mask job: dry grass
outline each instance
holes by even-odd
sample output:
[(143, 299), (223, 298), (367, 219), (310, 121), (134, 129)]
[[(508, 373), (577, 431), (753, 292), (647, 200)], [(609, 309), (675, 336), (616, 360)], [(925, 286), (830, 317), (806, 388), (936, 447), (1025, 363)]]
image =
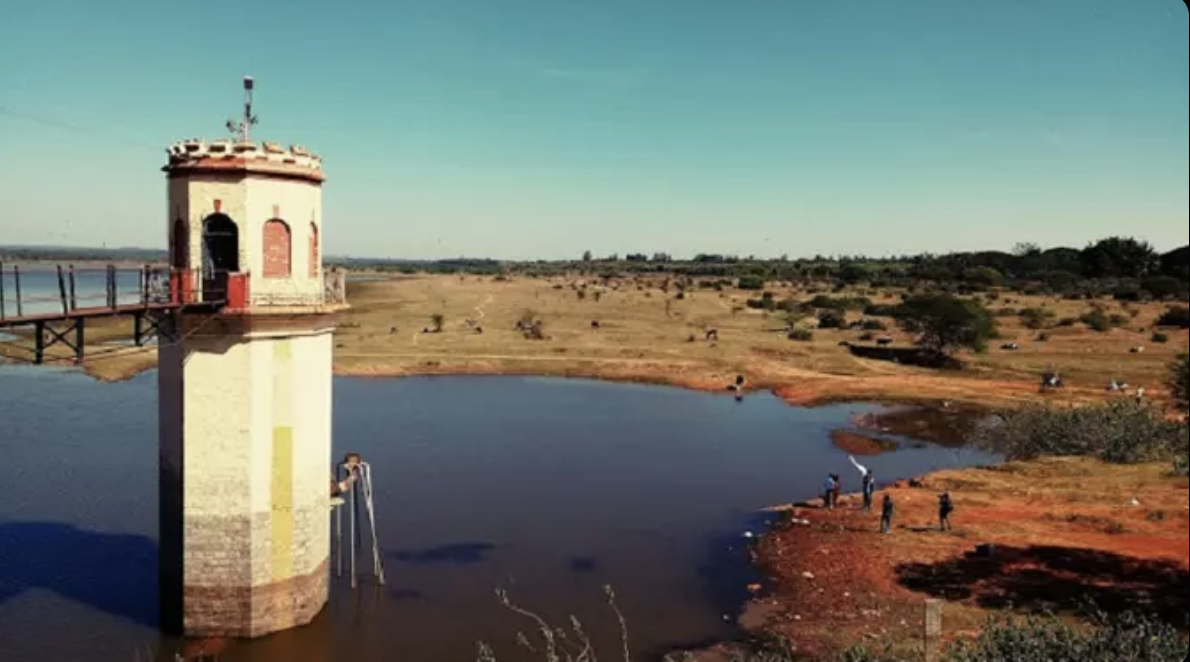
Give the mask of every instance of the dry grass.
[[(605, 288), (598, 279), (569, 278), (496, 280), (490, 277), (426, 276), (350, 284), (351, 306), (336, 337), (335, 371), (346, 375), (513, 374), (584, 377), (669, 384), (707, 390), (724, 390), (738, 374), (747, 376), (751, 388), (777, 388), (791, 403), (812, 404), (833, 400), (950, 400), (983, 404), (1010, 404), (1036, 399), (1039, 375), (1048, 370), (1061, 371), (1071, 388), (1058, 397), (1077, 402), (1101, 398), (1106, 381), (1114, 378), (1145, 386), (1151, 395), (1160, 396), (1167, 365), (1186, 344), (1186, 332), (1175, 332), (1167, 345), (1150, 344), (1151, 325), (1165, 307), (1159, 304), (1127, 306), (1104, 302), (1108, 313), (1127, 317), (1130, 327), (1101, 334), (1079, 327), (1047, 329), (1048, 342), (1037, 342), (1039, 332), (1026, 329), (1018, 317), (999, 318), (1004, 337), (984, 356), (964, 355), (971, 367), (962, 373), (938, 373), (853, 357), (840, 343), (858, 341), (862, 331), (816, 330), (812, 342), (787, 340), (782, 315), (747, 309), (744, 303), (758, 292), (691, 290), (679, 301), (676, 287), (662, 293), (660, 278), (644, 281), (624, 280)], [(1056, 319), (1080, 317), (1091, 304), (1005, 294), (991, 309), (1045, 307)], [(156, 354), (151, 351), (93, 361), (87, 371), (100, 378), (119, 378), (153, 366)], [(529, 310), (544, 323), (545, 340), (529, 340), (514, 327)], [(772, 287), (775, 297), (808, 300), (813, 294), (803, 289)], [(901, 292), (852, 292), (831, 295), (864, 294), (877, 303), (895, 303)], [(439, 314), (445, 318), (442, 333), (423, 333)], [(1018, 341), (1020, 351), (1000, 351), (1000, 343)], [(890, 334), (899, 344), (913, 341), (894, 329)], [(719, 341), (706, 341), (706, 330), (717, 329)], [(469, 318), (484, 329), (482, 335), (466, 323)], [(1132, 347), (1146, 346), (1144, 354), (1130, 354)]]

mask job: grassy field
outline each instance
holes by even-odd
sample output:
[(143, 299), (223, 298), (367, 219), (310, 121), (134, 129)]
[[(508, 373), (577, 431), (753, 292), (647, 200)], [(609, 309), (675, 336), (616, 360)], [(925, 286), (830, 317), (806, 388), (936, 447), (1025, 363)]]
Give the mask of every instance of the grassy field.
[[(1002, 309), (1044, 308), (1052, 313), (1052, 323), (1082, 317), (1094, 303), (1004, 294), (986, 304), (998, 317), (1002, 336), (985, 355), (962, 355), (969, 367), (961, 372), (936, 372), (854, 357), (840, 342), (860, 342), (860, 330), (815, 330), (812, 341), (788, 340), (783, 314), (750, 309), (745, 304), (760, 293), (735, 290), (691, 289), (682, 294), (659, 278), (608, 282), (578, 277), (546, 279), (463, 276), (414, 276), (349, 284), (351, 311), (343, 315), (336, 337), (335, 365), (338, 375), (515, 374), (582, 377), (660, 383), (707, 390), (724, 390), (741, 374), (750, 388), (774, 389), (793, 404), (813, 404), (834, 400), (947, 400), (977, 404), (1005, 404), (1035, 399), (1041, 373), (1058, 370), (1071, 388), (1055, 397), (1069, 401), (1103, 398), (1105, 385), (1113, 378), (1144, 387), (1159, 398), (1169, 361), (1187, 346), (1186, 331), (1170, 329), (1165, 345), (1152, 342), (1153, 322), (1167, 307), (1162, 304), (1097, 303), (1124, 325), (1101, 334), (1078, 324), (1033, 331)], [(153, 366), (154, 353), (133, 350), (98, 356), (87, 365), (88, 372), (101, 379), (119, 379)], [(130, 335), (130, 320), (108, 322), (88, 329), (90, 341)], [(820, 292), (769, 284), (776, 299), (808, 300)], [(857, 290), (829, 296), (865, 295), (876, 303), (896, 303), (903, 292)], [(544, 339), (530, 339), (516, 328), (521, 319), (540, 321)], [(897, 331), (891, 320), (884, 320), (896, 344), (910, 344), (913, 338)], [(15, 358), (28, 358), (8, 345), (2, 351)], [(1020, 343), (1017, 352), (999, 349), (1006, 342)], [(813, 330), (815, 319), (808, 318), (799, 325)], [(442, 331), (435, 332), (436, 315), (441, 315)], [(852, 310), (849, 320), (861, 319), (863, 314)], [(717, 331), (717, 340), (706, 338), (709, 329)]]

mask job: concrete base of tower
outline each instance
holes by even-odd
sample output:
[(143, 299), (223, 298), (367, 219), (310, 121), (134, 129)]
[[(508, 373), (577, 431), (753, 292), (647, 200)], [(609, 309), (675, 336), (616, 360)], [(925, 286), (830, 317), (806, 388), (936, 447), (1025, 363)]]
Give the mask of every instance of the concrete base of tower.
[(261, 586), (188, 586), (183, 588), (185, 608), (182, 628), (188, 637), (205, 637), (255, 638), (310, 624), (317, 616), (328, 602), (329, 578), (329, 565), (325, 562), (312, 573)]

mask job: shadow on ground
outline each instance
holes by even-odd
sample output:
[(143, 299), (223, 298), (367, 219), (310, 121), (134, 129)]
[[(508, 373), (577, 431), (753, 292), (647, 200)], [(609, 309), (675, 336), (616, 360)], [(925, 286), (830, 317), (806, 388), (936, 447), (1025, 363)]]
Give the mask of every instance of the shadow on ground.
[(144, 536), (107, 534), (82, 530), (69, 525), (49, 523), (11, 523), (0, 525), (0, 606), (28, 590), (43, 590), (155, 629), (158, 624), (158, 547), (155, 541)]
[(905, 564), (898, 567), (898, 578), (906, 588), (950, 601), (972, 601), (980, 607), (1038, 612), (1078, 612), (1091, 608), (1110, 614), (1134, 611), (1152, 613), (1185, 632), (1188, 626), (1186, 614), (1190, 604), (1190, 571), (1174, 562), (1140, 560), (1097, 550), (1034, 546), (1025, 548), (997, 547), (992, 557), (985, 558), (970, 554), (965, 557), (935, 564)]

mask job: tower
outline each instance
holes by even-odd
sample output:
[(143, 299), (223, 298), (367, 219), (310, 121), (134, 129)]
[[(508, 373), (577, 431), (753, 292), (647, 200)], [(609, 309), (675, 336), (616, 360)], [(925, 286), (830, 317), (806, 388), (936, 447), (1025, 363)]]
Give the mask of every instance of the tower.
[(327, 603), (328, 585), (331, 441), (332, 337), (334, 314), (346, 307), (342, 279), (325, 273), (322, 264), (322, 161), (302, 148), (251, 142), (251, 79), (246, 79), (245, 117), (234, 140), (186, 140), (170, 146), (167, 173), (172, 297), (183, 305), (174, 318), (170, 341), (159, 349), (160, 563), (162, 625), (167, 631), (194, 636), (256, 637), (309, 623)]

